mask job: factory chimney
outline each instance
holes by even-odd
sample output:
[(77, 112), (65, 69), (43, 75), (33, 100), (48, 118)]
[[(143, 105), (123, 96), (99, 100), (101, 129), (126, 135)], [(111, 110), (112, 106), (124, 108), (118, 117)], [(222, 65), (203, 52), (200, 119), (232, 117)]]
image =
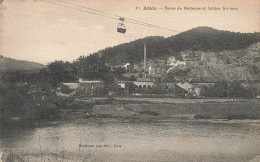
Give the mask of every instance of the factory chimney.
[(146, 54), (146, 44), (144, 44), (144, 61), (143, 68), (146, 73), (146, 67), (147, 69), (146, 65), (147, 67)]

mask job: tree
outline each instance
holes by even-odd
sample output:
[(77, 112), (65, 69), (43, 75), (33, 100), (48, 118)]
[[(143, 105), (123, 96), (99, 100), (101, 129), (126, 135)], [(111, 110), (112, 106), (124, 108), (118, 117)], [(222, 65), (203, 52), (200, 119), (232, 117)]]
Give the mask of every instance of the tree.
[(136, 81), (136, 77), (133, 75), (131, 75), (129, 79), (131, 81)]
[(135, 92), (136, 92), (137, 87), (138, 88), (134, 83), (130, 82), (129, 83), (129, 93), (131, 94)]
[(76, 68), (78, 71), (79, 78), (80, 77), (88, 79), (102, 79), (105, 74), (111, 71), (109, 67), (105, 65), (105, 61), (103, 57), (101, 57), (97, 54), (92, 54), (94, 55), (90, 55), (87, 57), (83, 57), (79, 58), (76, 62), (73, 63)]
[(227, 93), (228, 85), (226, 81), (220, 81), (216, 82), (212, 87), (204, 87), (202, 90), (202, 95), (204, 95), (208, 97), (227, 97)]
[[(54, 87), (58, 85), (59, 83), (64, 82), (68, 82), (75, 81), (77, 77), (76, 76), (76, 71), (75, 67), (68, 62), (58, 61), (54, 61), (56, 62), (53, 62), (48, 65), (47, 66), (47, 73), (45, 73), (45, 74), (47, 78), (52, 84)], [(42, 73), (44, 73), (43, 71)]]
[(200, 95), (204, 97), (209, 97), (210, 95), (208, 93), (209, 86), (208, 88), (205, 84), (203, 87), (201, 87)]
[(237, 81), (231, 82), (228, 86), (227, 82), (223, 81), (220, 81), (216, 83), (211, 87), (203, 86), (201, 89), (201, 95), (207, 97), (236, 97), (234, 98), (246, 97), (250, 98), (253, 97), (252, 92), (253, 91), (252, 88), (244, 88), (241, 84), (241, 82)]
[(243, 97), (253, 97), (251, 91), (252, 93), (252, 89), (248, 88), (249, 89), (245, 89), (241, 84), (241, 82), (237, 81), (235, 81), (231, 83), (229, 87), (229, 96), (232, 97), (240, 97), (238, 98)]
[(122, 78), (123, 74), (126, 73), (126, 68), (122, 67), (119, 67), (114, 69), (115, 70), (114, 73), (116, 78)]

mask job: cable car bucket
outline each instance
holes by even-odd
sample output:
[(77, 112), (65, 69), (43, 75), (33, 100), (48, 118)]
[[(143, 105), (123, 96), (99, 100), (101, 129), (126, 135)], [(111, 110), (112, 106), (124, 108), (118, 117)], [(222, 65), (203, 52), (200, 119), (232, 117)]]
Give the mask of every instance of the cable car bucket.
[(121, 17), (119, 19), (120, 21), (117, 26), (117, 32), (125, 34), (124, 33), (126, 32), (126, 28), (124, 24), (124, 21), (125, 19)]

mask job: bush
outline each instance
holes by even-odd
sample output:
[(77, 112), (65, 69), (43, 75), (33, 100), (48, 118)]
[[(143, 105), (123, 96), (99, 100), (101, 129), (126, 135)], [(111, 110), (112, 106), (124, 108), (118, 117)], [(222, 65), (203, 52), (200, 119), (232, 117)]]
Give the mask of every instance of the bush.
[(60, 91), (65, 94), (69, 94), (73, 92), (73, 90), (68, 87), (69, 86), (63, 85), (61, 86), (60, 87)]
[(237, 81), (231, 82), (228, 86), (227, 82), (223, 81), (220, 81), (216, 83), (211, 87), (203, 86), (201, 89), (201, 95), (205, 97), (228, 97), (241, 98), (248, 97), (246, 98), (251, 98), (253, 97), (252, 92), (253, 90), (249, 88), (249, 89), (244, 88), (241, 84), (241, 83)]

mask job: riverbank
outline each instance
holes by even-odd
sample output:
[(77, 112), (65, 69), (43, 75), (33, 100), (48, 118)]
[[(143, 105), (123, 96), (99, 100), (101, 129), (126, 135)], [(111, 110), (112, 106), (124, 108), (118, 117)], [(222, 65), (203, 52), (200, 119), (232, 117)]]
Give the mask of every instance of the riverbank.
[(260, 100), (258, 99), (244, 99), (226, 98), (207, 98), (195, 99), (177, 98), (151, 98), (133, 97), (130, 98), (124, 97), (125, 98), (121, 97), (122, 98), (117, 97), (116, 100), (125, 101), (129, 101), (136, 102), (134, 101), (140, 102), (140, 101), (144, 102), (157, 103), (216, 103), (233, 102), (242, 102), (253, 101), (260, 102)]
[[(186, 100), (172, 100), (171, 99), (172, 103), (166, 102), (158, 102), (158, 98), (156, 103), (135, 104), (128, 104), (106, 105), (95, 105), (93, 108), (93, 113), (100, 117), (121, 118), (146, 119), (162, 120), (171, 119), (191, 120), (202, 119), (209, 119), (238, 120), (243, 120), (247, 119), (252, 120), (256, 120), (260, 119), (259, 100), (224, 100), (217, 100), (213, 103), (212, 100), (187, 100), (184, 102)], [(163, 101), (164, 99), (160, 100)]]
[(133, 121), (137, 120), (142, 121), (153, 121), (176, 120), (224, 120), (228, 121), (233, 120), (260, 120), (260, 110), (258, 107), (260, 100), (232, 99), (175, 99), (155, 98), (153, 102), (148, 98), (116, 98), (112, 99), (102, 98), (93, 98), (91, 99), (82, 99), (66, 100), (59, 110), (60, 118), (58, 121), (65, 122), (70, 121), (89, 120), (93, 119), (98, 120), (103, 118), (108, 119), (119, 119), (123, 121)]
[(59, 121), (69, 121), (84, 120), (92, 118), (109, 118), (137, 120), (155, 121), (162, 120), (211, 120), (209, 119), (218, 120), (260, 120), (260, 110), (259, 108), (260, 100), (256, 99), (251, 100), (243, 99), (187, 99), (165, 98), (95, 98), (86, 98), (84, 99), (68, 99), (60, 101), (61, 105), (57, 106), (59, 110)]
[(62, 120), (72, 120), (92, 118), (112, 118), (133, 119), (152, 120), (175, 119), (185, 119), (189, 120), (198, 119), (223, 119), (227, 120), (240, 119), (244, 120), (245, 119), (256, 120), (260, 118), (260, 111), (258, 107), (260, 100), (254, 99), (255, 100), (239, 99), (187, 99), (165, 98), (109, 98), (111, 99), (103, 98), (94, 98), (88, 99), (77, 99), (65, 100), (63, 101), (59, 111)]
[[(172, 120), (260, 120), (260, 110), (259, 108), (260, 100), (256, 99), (246, 100), (248, 99), (190, 99), (168, 98), (126, 98), (128, 97), (114, 98), (97, 97), (95, 98), (61, 98), (53, 103), (56, 105), (55, 111), (56, 118), (47, 119), (40, 119), (31, 121), (12, 119), (10, 123), (13, 125), (26, 126), (29, 122), (31, 127), (39, 125), (47, 125), (54, 122), (64, 123), (74, 121), (107, 118), (125, 120), (155, 121)], [(47, 110), (48, 114), (54, 114), (47, 108), (43, 108)]]

